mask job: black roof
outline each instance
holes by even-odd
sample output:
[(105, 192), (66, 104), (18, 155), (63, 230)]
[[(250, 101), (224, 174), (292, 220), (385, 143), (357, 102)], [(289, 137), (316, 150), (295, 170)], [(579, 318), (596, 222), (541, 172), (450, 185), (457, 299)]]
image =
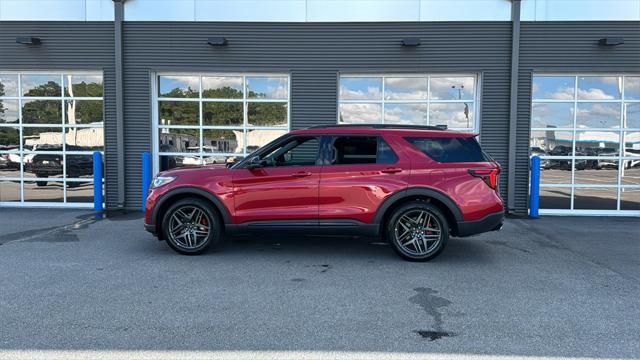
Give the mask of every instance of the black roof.
[(339, 127), (363, 127), (379, 129), (403, 129), (426, 130), (437, 130), (441, 131), (443, 130), (447, 130), (447, 125), (436, 125), (432, 126), (424, 125), (417, 125), (395, 124), (336, 124), (332, 125), (322, 125), (312, 126), (308, 129), (334, 128)]

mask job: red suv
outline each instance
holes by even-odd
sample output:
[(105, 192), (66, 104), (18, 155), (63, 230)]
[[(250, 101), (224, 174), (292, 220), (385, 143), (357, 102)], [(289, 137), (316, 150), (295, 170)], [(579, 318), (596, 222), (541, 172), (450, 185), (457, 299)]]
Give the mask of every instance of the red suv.
[(424, 261), (434, 258), (444, 249), (449, 236), (467, 236), (501, 228), (503, 220), (503, 203), (498, 190), (499, 164), (482, 151), (473, 134), (450, 131), (437, 127), (424, 127), (393, 125), (334, 125), (293, 131), (273, 141), (231, 166), (215, 165), (174, 169), (160, 173), (154, 179), (146, 203), (145, 228), (165, 241), (176, 251), (183, 254), (197, 254), (220, 242), (223, 234), (242, 234), (265, 231), (383, 236), (400, 256), (410, 260)]

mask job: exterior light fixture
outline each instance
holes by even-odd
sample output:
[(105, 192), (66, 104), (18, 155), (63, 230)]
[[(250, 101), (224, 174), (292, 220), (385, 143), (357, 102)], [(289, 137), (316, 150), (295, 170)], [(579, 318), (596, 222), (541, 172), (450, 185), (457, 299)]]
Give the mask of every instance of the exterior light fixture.
[(624, 44), (624, 38), (620, 37), (607, 37), (599, 39), (599, 45), (604, 46), (614, 46)]
[(401, 42), (401, 45), (404, 47), (415, 47), (420, 45), (421, 43), (419, 38), (415, 38), (411, 37), (413, 38), (403, 38)]
[(228, 43), (227, 39), (222, 37), (216, 37), (214, 38), (208, 38), (208, 41), (207, 41), (210, 46), (226, 46)]
[(41, 39), (37, 37), (16, 37), (16, 43), (27, 45), (37, 45), (41, 44)]

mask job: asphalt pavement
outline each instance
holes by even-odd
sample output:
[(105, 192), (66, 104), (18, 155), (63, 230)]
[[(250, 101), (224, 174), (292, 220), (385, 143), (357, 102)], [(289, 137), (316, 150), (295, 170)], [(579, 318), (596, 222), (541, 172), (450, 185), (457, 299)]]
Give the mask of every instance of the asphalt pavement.
[(428, 263), (409, 263), (396, 256), (388, 245), (372, 238), (319, 237), (247, 237), (230, 240), (221, 250), (200, 256), (179, 256), (143, 230), (141, 213), (114, 213), (99, 221), (86, 211), (0, 208), (0, 358), (165, 358), (310, 359), (341, 358), (366, 359), (559, 357), (640, 358), (640, 218), (569, 217), (547, 217), (536, 220), (508, 218), (503, 231), (463, 239), (453, 238), (441, 256)]

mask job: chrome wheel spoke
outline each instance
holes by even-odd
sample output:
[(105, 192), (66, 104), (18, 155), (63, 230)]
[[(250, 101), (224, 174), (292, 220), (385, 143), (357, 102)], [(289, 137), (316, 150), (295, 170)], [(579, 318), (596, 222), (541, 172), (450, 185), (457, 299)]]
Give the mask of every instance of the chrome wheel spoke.
[(410, 254), (419, 256), (426, 255), (435, 250), (440, 242), (442, 237), (442, 233), (440, 224), (437, 218), (429, 211), (420, 209), (411, 210), (403, 214), (397, 221), (394, 228), (394, 232), (396, 243), (405, 251)]

